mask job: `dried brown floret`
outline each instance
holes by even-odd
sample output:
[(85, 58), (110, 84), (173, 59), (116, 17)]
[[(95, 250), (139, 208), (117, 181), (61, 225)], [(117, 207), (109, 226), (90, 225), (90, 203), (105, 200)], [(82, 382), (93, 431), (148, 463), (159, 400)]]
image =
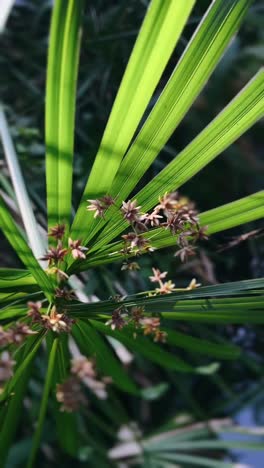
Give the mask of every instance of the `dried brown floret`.
[(68, 244), (69, 248), (71, 251), (72, 257), (75, 259), (85, 259), (86, 257), (85, 252), (88, 251), (88, 247), (87, 249), (86, 247), (81, 245), (81, 240), (72, 240), (70, 237), (68, 240)]
[(61, 384), (57, 384), (56, 389), (56, 398), (59, 403), (61, 403), (60, 411), (70, 412), (74, 412), (79, 410), (81, 406), (87, 404), (87, 400), (84, 395), (82, 391), (81, 385), (77, 377), (71, 376), (73, 377), (68, 378), (65, 382)]
[(66, 225), (64, 224), (58, 224), (53, 227), (50, 228), (48, 235), (50, 237), (52, 237), (58, 240), (62, 239), (65, 233), (66, 227)]
[(57, 246), (55, 247), (50, 247), (47, 252), (44, 256), (39, 259), (42, 260), (47, 260), (49, 265), (56, 265), (61, 261), (62, 261), (67, 253), (67, 249), (63, 248), (62, 245), (61, 241), (59, 241)]

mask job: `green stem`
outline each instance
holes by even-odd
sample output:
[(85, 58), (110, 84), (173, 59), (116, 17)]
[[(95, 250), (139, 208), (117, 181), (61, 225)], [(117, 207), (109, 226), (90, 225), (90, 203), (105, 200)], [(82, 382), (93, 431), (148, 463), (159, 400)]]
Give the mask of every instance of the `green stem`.
[(33, 468), (34, 466), (35, 458), (40, 444), (43, 427), (45, 417), (47, 409), (48, 404), (48, 400), (52, 379), (54, 369), (55, 359), (58, 343), (58, 338), (55, 338), (53, 342), (49, 358), (47, 373), (45, 383), (39, 414), (36, 430), (33, 439), (31, 451), (27, 465), (27, 468)]

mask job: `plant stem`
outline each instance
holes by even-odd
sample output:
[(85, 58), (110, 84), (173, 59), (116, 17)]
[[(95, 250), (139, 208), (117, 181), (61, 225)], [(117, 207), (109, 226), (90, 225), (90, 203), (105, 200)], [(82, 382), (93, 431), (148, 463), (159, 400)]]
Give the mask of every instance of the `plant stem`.
[(58, 338), (55, 338), (53, 342), (49, 358), (47, 373), (45, 383), (39, 414), (36, 430), (33, 439), (31, 451), (27, 465), (27, 468), (34, 468), (35, 458), (40, 444), (43, 427), (45, 417), (47, 409), (48, 404), (48, 400), (52, 379), (54, 369), (55, 359), (58, 343)]

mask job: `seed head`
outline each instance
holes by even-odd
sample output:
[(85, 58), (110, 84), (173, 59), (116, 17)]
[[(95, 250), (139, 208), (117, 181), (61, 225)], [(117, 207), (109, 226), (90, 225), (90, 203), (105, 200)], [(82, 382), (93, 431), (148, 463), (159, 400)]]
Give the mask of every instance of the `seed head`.
[(149, 318), (144, 318), (141, 320), (141, 324), (144, 331), (144, 335), (147, 335), (155, 333), (157, 329), (159, 329), (160, 324), (160, 320), (159, 318), (147, 317)]
[(52, 237), (58, 240), (61, 240), (65, 234), (66, 226), (65, 224), (58, 224), (53, 227), (50, 228), (48, 235), (50, 237)]
[(62, 245), (61, 241), (59, 241), (57, 247), (50, 247), (47, 252), (40, 260), (48, 260), (49, 267), (51, 265), (57, 265), (60, 261), (64, 259), (64, 258), (67, 253), (67, 249), (63, 248)]
[(63, 313), (58, 313), (56, 308), (54, 305), (51, 310), (50, 315), (42, 315), (42, 322), (44, 327), (53, 331), (57, 333), (66, 332), (70, 332), (72, 326), (74, 322), (74, 320), (67, 316)]
[(164, 279), (166, 277), (168, 272), (167, 271), (163, 272), (162, 272), (158, 269), (152, 268), (153, 274), (153, 276), (149, 276), (150, 281), (152, 282), (156, 282), (160, 283), (162, 279)]
[(121, 209), (121, 211), (123, 214), (124, 219), (128, 221), (131, 224), (135, 222), (140, 222), (141, 220), (140, 213), (139, 211), (141, 207), (139, 206), (137, 206), (137, 202), (135, 199), (134, 201), (128, 200), (130, 201), (126, 202), (123, 201)]
[(81, 240), (72, 240), (70, 237), (68, 240), (68, 244), (69, 248), (71, 251), (72, 257), (75, 259), (84, 259), (86, 258), (85, 251), (88, 251), (88, 247), (87, 249), (86, 247), (81, 245)]
[(170, 294), (172, 293), (174, 288), (175, 288), (175, 284), (170, 280), (166, 282), (161, 284), (159, 288), (156, 288), (156, 292), (160, 294)]
[(61, 405), (60, 411), (64, 412), (74, 412), (79, 410), (81, 405), (87, 404), (87, 400), (82, 392), (81, 385), (77, 377), (71, 376), (73, 377), (68, 378), (65, 382), (61, 384), (57, 384), (56, 389), (56, 399)]

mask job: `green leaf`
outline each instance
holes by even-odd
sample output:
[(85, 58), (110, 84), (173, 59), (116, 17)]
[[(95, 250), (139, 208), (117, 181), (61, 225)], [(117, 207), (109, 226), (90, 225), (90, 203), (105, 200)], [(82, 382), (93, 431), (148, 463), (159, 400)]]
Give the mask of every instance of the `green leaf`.
[[(55, 405), (55, 417), (57, 429), (57, 435), (59, 443), (63, 450), (68, 454), (76, 457), (80, 446), (80, 435), (78, 432), (77, 416), (78, 415), (60, 411), (60, 405), (56, 400)], [(60, 337), (58, 344), (53, 375), (53, 386), (56, 387), (56, 384), (64, 382), (69, 375), (69, 371), (70, 355), (68, 347), (68, 336), (65, 334)]]
[(19, 289), (20, 292), (28, 292), (35, 291), (39, 289), (35, 279), (29, 271), (20, 269), (6, 268), (0, 268), (0, 289), (4, 289), (6, 291), (16, 291)]
[[(143, 211), (147, 211), (158, 203), (158, 197), (162, 195), (166, 192), (170, 192), (178, 188), (198, 172), (223, 151), (255, 122), (263, 115), (264, 101), (264, 72), (262, 69), (250, 82), (218, 116), (172, 161), (151, 181), (137, 194), (134, 197), (142, 208)], [(97, 249), (109, 242), (119, 233), (127, 227), (127, 223), (123, 220), (119, 212), (113, 216), (107, 227), (98, 237), (92, 249)]]
[[(177, 463), (176, 467), (177, 466), (182, 466), (186, 465), (193, 466), (200, 466), (203, 468), (234, 468), (234, 464), (228, 463), (229, 462), (220, 461), (206, 457), (190, 455), (178, 453), (167, 453), (163, 454), (158, 452), (154, 460), (160, 460), (162, 464), (169, 461)], [(184, 465), (177, 465), (182, 462)]]
[[(7, 457), (9, 450), (11, 444), (15, 436), (19, 422), (20, 417), (23, 404), (24, 395), (26, 391), (31, 371), (30, 365), (28, 366), (23, 375), (23, 379), (20, 379), (15, 386), (13, 394), (10, 399), (7, 403), (0, 411), (5, 413), (1, 424), (0, 453), (0, 457), (2, 466), (5, 466), (5, 461)], [(2, 415), (0, 414), (0, 420)]]
[(50, 227), (59, 221), (69, 224), (71, 211), (72, 173), (73, 163), (74, 126), (75, 114), (76, 86), (80, 44), (80, 26), (82, 14), (83, 0), (56, 0), (52, 16), (48, 62), (47, 86), (46, 91), (46, 143), (47, 151), (46, 155), (47, 181), (47, 200), (49, 223)]
[(235, 0), (218, 0), (213, 2), (194, 34), (158, 101), (131, 148), (123, 160), (111, 190), (111, 194), (117, 196), (121, 200), (125, 200), (149, 167), (168, 140), (171, 135), (181, 121), (213, 71), (232, 36), (236, 31), (244, 16), (251, 2), (246, 0), (239, 2)]
[(131, 393), (138, 393), (137, 385), (132, 381), (111, 349), (110, 345), (106, 343), (104, 339), (101, 335), (91, 323), (82, 321), (78, 321), (73, 328), (72, 332), (78, 346), (79, 346), (82, 353), (88, 356), (95, 356), (98, 368), (107, 376), (111, 376), (115, 384), (124, 391)]
[(204, 354), (222, 359), (237, 359), (240, 354), (240, 350), (237, 346), (231, 345), (218, 344), (202, 339), (196, 338), (192, 336), (178, 332), (162, 327), (162, 331), (163, 329), (167, 334), (167, 343), (173, 345), (180, 347), (187, 350), (191, 352)]
[(15, 320), (17, 317), (26, 316), (28, 309), (25, 305), (24, 307), (18, 305), (17, 306), (9, 307), (0, 310), (0, 320), (10, 319)]
[(50, 280), (40, 266), (38, 262), (33, 255), (32, 251), (28, 246), (22, 234), (22, 232), (13, 219), (13, 218), (2, 198), (0, 198), (0, 227), (8, 240), (14, 249), (21, 260), (31, 273), (47, 297), (50, 298), (52, 293), (52, 284)]
[(41, 440), (41, 436), (42, 434), (44, 421), (47, 409), (49, 396), (50, 392), (53, 375), (56, 355), (58, 344), (58, 338), (55, 338), (53, 342), (49, 357), (47, 372), (45, 382), (39, 413), (37, 424), (34, 434), (33, 438), (32, 445), (27, 465), (27, 468), (33, 468), (34, 466), (35, 460), (37, 453)]
[(170, 353), (164, 350), (157, 344), (151, 342), (148, 338), (141, 336), (133, 337), (133, 331), (131, 330), (122, 329), (121, 331), (113, 330), (108, 326), (98, 321), (90, 320), (91, 324), (99, 331), (104, 334), (108, 336), (112, 336), (118, 340), (126, 346), (132, 351), (137, 352), (148, 359), (162, 366), (172, 370), (176, 370), (182, 372), (194, 372), (195, 370), (192, 366), (185, 362), (181, 359)]
[(86, 200), (96, 198), (107, 193), (110, 189), (118, 168), (143, 115), (181, 33), (196, 0), (186, 0), (182, 2), (153, 0), (150, 5), (133, 50), (108, 121), (99, 150), (83, 195), (81, 204), (77, 212), (72, 229), (72, 236), (83, 237), (83, 218), (84, 213), (89, 223), (92, 219), (92, 214), (86, 212)]

